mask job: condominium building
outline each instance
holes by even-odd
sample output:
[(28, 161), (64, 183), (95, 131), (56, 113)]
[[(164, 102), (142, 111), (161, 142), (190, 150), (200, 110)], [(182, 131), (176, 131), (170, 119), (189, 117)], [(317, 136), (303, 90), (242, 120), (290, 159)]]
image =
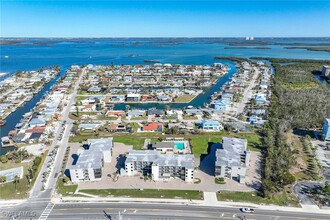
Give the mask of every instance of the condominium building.
[(223, 137), (222, 148), (216, 150), (215, 173), (215, 177), (220, 177), (234, 179), (243, 184), (245, 181), (246, 170), (249, 165), (250, 155), (250, 151), (247, 150), (247, 140), (245, 139), (231, 138)]
[(172, 178), (176, 178), (181, 179), (187, 182), (192, 182), (194, 179), (194, 156), (191, 154), (163, 154), (159, 151), (153, 150), (135, 151), (133, 150), (128, 153), (125, 163), (125, 172), (127, 176), (131, 176), (139, 174), (146, 175), (151, 175), (153, 180), (161, 180), (165, 181)]
[(327, 142), (330, 142), (330, 118), (326, 118), (324, 121), (324, 125), (322, 135), (323, 133), (323, 140)]
[(113, 139), (111, 138), (107, 138), (103, 139), (89, 139), (86, 145), (84, 145), (84, 150), (80, 153), (76, 163), (69, 168), (71, 181), (74, 183), (84, 181), (93, 181), (100, 180), (102, 176), (102, 170), (105, 163), (110, 163), (112, 155)]
[(323, 66), (322, 69), (322, 75), (330, 79), (330, 66)]

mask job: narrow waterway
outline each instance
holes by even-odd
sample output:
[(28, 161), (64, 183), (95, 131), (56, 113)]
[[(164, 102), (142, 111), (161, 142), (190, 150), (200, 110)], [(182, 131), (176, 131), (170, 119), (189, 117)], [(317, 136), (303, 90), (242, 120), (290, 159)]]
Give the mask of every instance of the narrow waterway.
[[(236, 67), (234, 62), (225, 61), (225, 62), (231, 69), (227, 74), (219, 78), (216, 84), (204, 89), (204, 92), (198, 96), (189, 103), (182, 103), (160, 104), (151, 103), (145, 104), (131, 104), (131, 109), (137, 108), (142, 109), (146, 109), (154, 107), (156, 108), (163, 109), (168, 104), (171, 108), (175, 108), (180, 109), (190, 105), (196, 107), (202, 107), (206, 103), (210, 102), (210, 96), (215, 92), (220, 91), (222, 86), (236, 73)], [(56, 82), (59, 78), (65, 74), (64, 68), (60, 74), (53, 79), (37, 94), (28, 102), (27, 102), (6, 118), (7, 124), (0, 128), (0, 137), (7, 136), (10, 130), (14, 130), (17, 123), (19, 123), (22, 118), (22, 116), (36, 106), (36, 105), (51, 88)], [(123, 103), (124, 104), (116, 104), (114, 108), (117, 110), (125, 110), (127, 104)], [(8, 151), (14, 149), (9, 147), (2, 148), (0, 143), (0, 155), (4, 154)]]
[[(210, 100), (211, 95), (215, 92), (220, 91), (222, 86), (236, 73), (236, 66), (234, 62), (226, 62), (226, 63), (231, 69), (227, 74), (219, 78), (216, 84), (209, 87), (205, 88), (203, 93), (199, 95), (189, 103), (180, 103), (158, 104), (153, 103), (139, 104), (129, 104), (131, 109), (148, 109), (154, 107), (160, 109), (164, 109), (166, 104), (167, 105), (171, 107), (169, 108), (176, 109), (181, 109), (188, 106), (201, 107), (203, 107), (206, 102), (207, 104)], [(116, 104), (114, 108), (116, 110), (125, 110), (127, 104), (123, 103), (124, 104)]]
[[(0, 127), (0, 137), (7, 136), (10, 130), (14, 130), (17, 123), (19, 123), (22, 118), (23, 115), (28, 112), (35, 107), (38, 102), (44, 97), (44, 95), (50, 91), (52, 86), (56, 83), (59, 78), (65, 74), (65, 71), (61, 71), (61, 73), (54, 78), (47, 84), (43, 87), (43, 89), (38, 92), (30, 101), (26, 102), (14, 112), (12, 113), (5, 119), (7, 123), (4, 126)], [(6, 152), (14, 149), (15, 148), (11, 147), (2, 148), (1, 143), (0, 144), (0, 155), (2, 155), (6, 153)]]

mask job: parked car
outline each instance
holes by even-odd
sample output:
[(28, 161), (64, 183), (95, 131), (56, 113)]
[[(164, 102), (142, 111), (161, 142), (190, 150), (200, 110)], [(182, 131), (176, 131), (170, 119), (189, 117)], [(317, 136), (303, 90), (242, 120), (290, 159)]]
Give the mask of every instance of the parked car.
[(241, 208), (240, 210), (245, 213), (253, 213), (254, 211), (254, 209), (250, 208)]

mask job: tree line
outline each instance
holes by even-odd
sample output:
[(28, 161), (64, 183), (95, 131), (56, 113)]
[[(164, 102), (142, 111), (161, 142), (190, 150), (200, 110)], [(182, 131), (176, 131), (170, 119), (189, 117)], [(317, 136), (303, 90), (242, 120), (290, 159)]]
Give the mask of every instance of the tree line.
[(271, 104), (267, 115), (268, 121), (263, 130), (264, 142), (266, 149), (264, 160), (264, 168), (262, 186), (262, 194), (267, 197), (280, 190), (285, 186), (295, 182), (295, 177), (289, 172), (290, 168), (295, 165), (296, 161), (289, 142), (287, 140), (287, 133), (292, 129), (302, 128), (308, 130), (308, 129), (321, 128), (325, 117), (330, 117), (330, 91), (316, 80), (311, 73), (322, 69), (322, 65), (330, 65), (330, 61), (324, 62), (307, 60), (309, 61), (293, 60), (291, 64), (289, 59), (285, 59), (286, 65), (280, 64), (285, 60), (279, 59), (272, 59), (273, 65), (276, 71), (272, 81), (272, 89)]

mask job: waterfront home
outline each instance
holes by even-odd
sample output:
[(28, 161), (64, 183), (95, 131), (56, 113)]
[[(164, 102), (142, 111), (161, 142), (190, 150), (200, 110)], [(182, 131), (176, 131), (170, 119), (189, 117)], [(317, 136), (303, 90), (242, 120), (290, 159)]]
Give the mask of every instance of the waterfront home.
[(148, 116), (152, 115), (153, 116), (159, 117), (164, 115), (164, 111), (160, 109), (152, 108), (148, 110), (147, 113)]
[(219, 121), (213, 120), (203, 120), (201, 124), (201, 126), (204, 132), (205, 131), (218, 131), (223, 130), (223, 126), (222, 125)]
[(138, 102), (140, 99), (140, 94), (127, 94), (126, 97), (126, 101), (129, 102)]
[(200, 109), (196, 109), (194, 108), (192, 109), (185, 109), (185, 113), (190, 116), (194, 115), (198, 116), (202, 116), (203, 114), (203, 113)]
[(151, 123), (147, 123), (149, 124), (143, 126), (141, 130), (143, 132), (162, 132), (163, 130), (163, 125), (162, 123), (152, 122)]
[(1, 139), (1, 143), (2, 145), (6, 145), (10, 144), (10, 140), (8, 136), (3, 136)]
[(134, 110), (129, 110), (126, 115), (128, 118), (135, 118), (144, 116), (146, 113), (146, 111), (144, 110), (132, 109)]
[(230, 101), (221, 99), (220, 99), (218, 100), (217, 100), (213, 103), (211, 103), (211, 107), (212, 107), (217, 110), (224, 111), (226, 111), (228, 108), (230, 104)]
[(172, 99), (170, 96), (166, 95), (158, 95), (157, 98), (158, 101), (162, 101), (167, 102), (171, 101)]
[(88, 142), (87, 147), (79, 154), (78, 159), (75, 165), (73, 165), (69, 168), (71, 181), (74, 183), (77, 183), (83, 181), (96, 181), (102, 179), (102, 171), (105, 163), (110, 163), (112, 155), (113, 139), (111, 138), (106, 138), (104, 139), (90, 139), (86, 142)]
[(217, 177), (234, 179), (241, 183), (245, 183), (246, 170), (249, 165), (250, 159), (250, 151), (247, 150), (247, 139), (232, 138), (222, 137), (222, 144), (221, 148), (216, 150), (215, 171), (215, 176)]
[(121, 110), (114, 110), (106, 112), (106, 116), (113, 117), (111, 116), (121, 117), (125, 116), (125, 112)]
[(30, 128), (32, 128), (38, 126), (45, 126), (46, 124), (45, 120), (43, 118), (39, 117), (34, 117), (36, 118), (32, 118), (29, 122), (29, 124), (28, 122)]
[(111, 101), (116, 102), (124, 102), (126, 98), (126, 96), (124, 95), (115, 95), (111, 96)]
[(224, 100), (231, 101), (232, 100), (234, 95), (231, 93), (224, 93), (221, 95), (221, 99)]
[(322, 132), (323, 140), (326, 142), (330, 142), (330, 118), (325, 118), (324, 123), (324, 124)]
[(96, 130), (99, 126), (100, 128), (100, 124), (80, 124), (78, 127), (79, 130), (90, 130), (88, 131)]
[(159, 151), (153, 150), (142, 150), (144, 151), (130, 150), (126, 156), (125, 165), (125, 172), (122, 174), (129, 176), (133, 176), (137, 174), (147, 175), (151, 175), (153, 180), (158, 181), (166, 181), (172, 179), (180, 179), (186, 182), (193, 182), (194, 178), (194, 155), (190, 154), (163, 154)]

